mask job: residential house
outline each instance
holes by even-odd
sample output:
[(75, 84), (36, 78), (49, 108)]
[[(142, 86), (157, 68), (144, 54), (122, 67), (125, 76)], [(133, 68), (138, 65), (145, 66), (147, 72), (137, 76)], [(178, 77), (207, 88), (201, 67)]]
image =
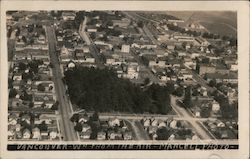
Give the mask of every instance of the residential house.
[(170, 123), (169, 127), (175, 129), (177, 128), (177, 121), (176, 120), (172, 120)]
[(148, 132), (149, 134), (153, 134), (156, 133), (156, 132), (158, 128), (157, 126), (152, 126), (152, 125), (148, 127)]
[(31, 133), (29, 129), (24, 129), (23, 132), (23, 139), (30, 139), (31, 135)]
[(31, 120), (31, 116), (28, 114), (23, 114), (21, 117), (21, 121), (23, 122), (27, 122), (25, 123), (30, 124)]
[(138, 73), (139, 69), (138, 63), (137, 65), (136, 65), (129, 64), (127, 68), (127, 73), (125, 74), (124, 75), (125, 78), (134, 79), (138, 79), (139, 75), (139, 71)]
[(79, 118), (78, 122), (84, 124), (82, 123), (86, 123), (89, 119), (89, 118), (87, 114), (79, 114)]
[(32, 136), (33, 134), (32, 138), (34, 139), (38, 139), (38, 141), (41, 137), (41, 133), (39, 128), (37, 127), (36, 127), (32, 129)]
[(10, 140), (15, 138), (15, 126), (13, 125), (8, 125), (8, 131), (7, 134), (9, 140), (10, 138)]
[(63, 62), (68, 62), (72, 60), (73, 58), (72, 52), (69, 51), (68, 48), (67, 49), (64, 45), (61, 49), (60, 56), (60, 61)]
[(50, 140), (52, 140), (56, 139), (58, 135), (58, 131), (56, 127), (52, 128), (50, 128), (49, 131), (49, 136)]
[(194, 37), (193, 37), (186, 35), (182, 34), (184, 35), (178, 34), (180, 35), (176, 34), (172, 36), (174, 37), (173, 38), (180, 42), (195, 42), (195, 41)]
[(76, 15), (74, 12), (63, 12), (62, 15), (63, 20), (74, 20)]
[(206, 47), (211, 44), (206, 40), (206, 39), (201, 37), (197, 37), (196, 39), (195, 37), (196, 44), (200, 46), (204, 46)]
[(108, 131), (107, 135), (109, 140), (122, 140), (123, 138), (123, 136), (121, 132), (120, 131), (116, 132), (112, 130), (110, 131)]
[(68, 68), (75, 68), (76, 65), (74, 61), (70, 60), (72, 61), (69, 61), (69, 63), (67, 65)]
[(90, 129), (85, 132), (80, 132), (79, 134), (80, 138), (85, 140), (90, 139), (90, 138), (92, 131)]
[(108, 123), (110, 127), (119, 126), (120, 126), (120, 120), (116, 117), (114, 118), (109, 119)]
[(41, 135), (41, 138), (44, 139), (48, 139), (48, 134), (49, 136), (48, 131), (42, 130), (40, 131)]
[(212, 111), (216, 113), (217, 112), (220, 110), (220, 104), (214, 100), (211, 104), (212, 104)]
[(132, 131), (125, 131), (123, 134), (123, 139), (126, 140), (132, 140)]
[(87, 28), (87, 32), (92, 33), (98, 32), (97, 31), (97, 27), (93, 25), (94, 26), (88, 26)]
[(39, 116), (40, 123), (42, 123), (44, 120), (45, 124), (48, 124), (49, 125), (50, 123), (51, 125), (53, 120), (49, 117), (44, 114), (43, 114)]
[(220, 83), (220, 82), (224, 83), (228, 83), (237, 84), (238, 82), (238, 77), (237, 73), (231, 72), (229, 74), (225, 74), (225, 75), (217, 73), (210, 73), (206, 74), (206, 78), (208, 82), (214, 79), (216, 80), (216, 83)]
[(198, 65), (199, 69), (199, 75), (203, 75), (211, 73), (215, 73), (216, 71), (216, 70), (215, 66), (206, 64), (200, 64)]
[(105, 56), (106, 58), (106, 64), (109, 65), (115, 65), (116, 63), (115, 64), (116, 60), (111, 56)]
[(121, 52), (129, 53), (130, 51), (130, 45), (127, 45), (123, 44), (121, 48)]
[(106, 138), (106, 133), (103, 131), (99, 132), (97, 134), (97, 140), (105, 140)]
[(22, 104), (22, 100), (17, 98), (13, 98), (15, 99), (11, 99), (11, 105), (13, 108), (16, 107), (20, 106)]
[(11, 78), (15, 81), (21, 81), (22, 79), (22, 73), (14, 73), (13, 78)]
[(19, 79), (18, 81), (13, 81), (12, 85), (13, 87), (13, 89), (19, 90), (23, 84), (22, 83)]
[(112, 19), (113, 25), (114, 26), (118, 26), (119, 27), (126, 28), (130, 25), (131, 21), (129, 18), (121, 18), (123, 19), (113, 20)]
[(13, 113), (13, 114), (8, 115), (8, 125), (16, 125), (17, 123), (18, 118), (16, 114)]
[(91, 130), (91, 129), (90, 125), (89, 125), (85, 123), (83, 124), (82, 125), (82, 132), (86, 132), (90, 130)]
[(15, 125), (15, 130), (16, 132), (21, 131), (21, 123), (20, 125), (19, 123)]
[(167, 127), (167, 126), (166, 122), (162, 120), (158, 120), (158, 124), (159, 122), (158, 127), (158, 128)]
[(144, 129), (145, 128), (146, 128), (150, 126), (151, 124), (151, 123), (150, 119), (144, 118), (142, 122), (143, 122)]
[(151, 121), (151, 126), (158, 126), (158, 120), (154, 118), (152, 118)]

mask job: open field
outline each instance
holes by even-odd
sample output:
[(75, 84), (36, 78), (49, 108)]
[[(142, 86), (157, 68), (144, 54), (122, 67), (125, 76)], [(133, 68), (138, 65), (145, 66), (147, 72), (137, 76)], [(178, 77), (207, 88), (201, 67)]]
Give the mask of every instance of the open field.
[(236, 12), (232, 12), (226, 11), (228, 12), (214, 11), (209, 12), (199, 11), (194, 12), (192, 11), (168, 11), (167, 14), (172, 15), (178, 18), (185, 20), (185, 23), (188, 23), (188, 21), (195, 21), (199, 22), (210, 31), (210, 32), (215, 33), (222, 35), (235, 36), (237, 35), (237, 14)]

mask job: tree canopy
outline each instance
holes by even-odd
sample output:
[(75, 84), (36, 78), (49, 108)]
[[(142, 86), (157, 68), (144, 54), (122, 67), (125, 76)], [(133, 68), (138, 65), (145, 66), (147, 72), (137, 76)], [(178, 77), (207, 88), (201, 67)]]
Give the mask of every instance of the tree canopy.
[(120, 78), (118, 78), (116, 73), (111, 69), (105, 68), (103, 69), (95, 68), (77, 67), (71, 70), (67, 70), (65, 73), (65, 81), (68, 86), (68, 90), (72, 103), (78, 105), (82, 109), (100, 112), (110, 112), (115, 111), (136, 113), (140, 113), (147, 112), (152, 113), (167, 114), (171, 110), (169, 93), (167, 88), (165, 87), (154, 84), (150, 86), (145, 90), (142, 90), (139, 85), (135, 85), (128, 80)]

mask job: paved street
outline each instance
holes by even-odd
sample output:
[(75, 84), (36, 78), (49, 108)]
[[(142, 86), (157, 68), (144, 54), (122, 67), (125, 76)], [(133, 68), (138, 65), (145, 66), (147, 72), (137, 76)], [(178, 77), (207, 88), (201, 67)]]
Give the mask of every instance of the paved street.
[(53, 63), (53, 69), (52, 67), (53, 76), (53, 80), (55, 84), (55, 88), (57, 96), (57, 100), (58, 100), (60, 105), (59, 110), (61, 117), (60, 122), (59, 120), (62, 135), (64, 138), (63, 140), (69, 141), (73, 141), (77, 140), (76, 134), (74, 130), (74, 126), (72, 122), (71, 123), (70, 118), (72, 115), (72, 110), (70, 107), (69, 102), (67, 98), (65, 87), (62, 81), (62, 74), (60, 68), (60, 66), (57, 55), (56, 54), (56, 38), (54, 28), (47, 26), (46, 29), (46, 34), (49, 45), (49, 50), (51, 62)]

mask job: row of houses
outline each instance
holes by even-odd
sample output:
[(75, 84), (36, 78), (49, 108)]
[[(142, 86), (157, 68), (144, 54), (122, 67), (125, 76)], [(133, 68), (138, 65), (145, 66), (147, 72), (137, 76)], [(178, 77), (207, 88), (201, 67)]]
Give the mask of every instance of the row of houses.
[[(98, 127), (98, 131), (94, 137), (94, 139), (101, 140), (131, 140), (132, 138), (132, 132), (124, 120), (121, 120), (117, 118), (111, 118), (109, 119), (102, 119), (95, 121), (91, 121)], [(86, 114), (80, 114), (77, 121), (75, 121), (75, 125), (79, 128), (79, 127), (82, 129), (77, 129), (77, 133), (79, 134), (80, 139), (85, 140), (91, 139), (91, 134), (92, 136), (93, 131), (90, 125), (89, 124), (89, 116)], [(92, 137), (93, 140), (93, 135)]]
[(143, 118), (141, 121), (142, 124), (144, 129), (148, 134), (151, 138), (151, 139), (156, 140), (158, 139), (158, 130), (164, 128), (168, 129), (168, 130), (170, 133), (168, 140), (189, 139), (196, 140), (198, 139), (197, 135), (195, 135), (192, 131), (189, 135), (185, 134), (184, 136), (177, 135), (179, 134), (178, 132), (180, 131), (187, 130), (188, 125), (184, 121), (176, 120), (172, 118), (168, 118), (167, 120), (158, 119), (154, 118)]
[(57, 122), (55, 118), (52, 118), (45, 115), (35, 116), (37, 117), (32, 117), (31, 114), (25, 113), (27, 114), (13, 113), (9, 113), (8, 116), (8, 139), (11, 140), (59, 140), (59, 132)]

